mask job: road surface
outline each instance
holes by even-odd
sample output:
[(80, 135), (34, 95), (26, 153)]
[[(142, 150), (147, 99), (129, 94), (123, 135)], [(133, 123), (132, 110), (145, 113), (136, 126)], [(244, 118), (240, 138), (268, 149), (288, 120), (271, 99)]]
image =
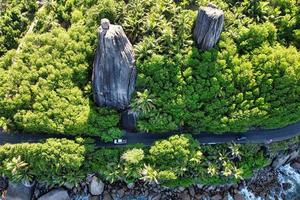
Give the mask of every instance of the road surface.
[[(210, 133), (204, 132), (197, 134), (192, 135), (199, 143), (204, 144), (219, 144), (231, 142), (233, 141), (237, 143), (266, 143), (280, 141), (284, 140), (300, 135), (300, 122), (281, 128), (276, 129), (254, 130), (250, 130), (244, 133), (224, 133), (219, 135)], [(0, 131), (0, 145), (8, 143), (13, 144), (27, 142), (31, 143), (44, 141), (49, 138), (60, 138), (75, 139), (75, 136), (52, 134), (43, 134), (21, 133), (5, 133)], [(162, 134), (146, 133), (142, 133), (124, 132), (124, 137), (126, 137), (128, 141), (128, 144), (134, 144), (141, 143), (148, 146), (159, 140), (166, 139), (175, 133), (166, 133)], [(105, 143), (101, 141), (99, 137), (92, 137), (96, 142), (96, 147), (111, 147), (116, 145), (109, 143)], [(241, 141), (236, 140), (237, 137), (246, 137), (246, 139)]]

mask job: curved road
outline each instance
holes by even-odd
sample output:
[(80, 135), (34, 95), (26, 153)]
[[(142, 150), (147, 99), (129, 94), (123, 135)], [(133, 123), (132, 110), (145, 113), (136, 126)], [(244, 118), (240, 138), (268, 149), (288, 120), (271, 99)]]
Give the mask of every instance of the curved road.
[[(250, 130), (244, 133), (225, 133), (220, 135), (204, 132), (197, 134), (193, 135), (194, 138), (202, 144), (218, 144), (231, 142), (233, 141), (237, 143), (266, 143), (280, 141), (284, 140), (300, 135), (300, 122), (281, 128), (275, 129)], [(64, 135), (50, 134), (11, 133), (5, 133), (0, 131), (0, 145), (8, 143), (13, 144), (27, 142), (31, 143), (44, 141), (49, 138), (61, 138), (74, 139), (75, 136)], [(128, 138), (128, 144), (133, 144), (142, 143), (146, 145), (152, 145), (155, 141), (168, 138), (175, 133), (153, 134), (155, 133), (142, 133), (124, 132), (124, 137)], [(96, 142), (96, 147), (111, 147), (116, 145), (109, 143), (105, 143), (101, 141), (99, 137), (92, 137)], [(236, 138), (238, 137), (246, 137), (246, 139), (242, 141), (237, 141)]]

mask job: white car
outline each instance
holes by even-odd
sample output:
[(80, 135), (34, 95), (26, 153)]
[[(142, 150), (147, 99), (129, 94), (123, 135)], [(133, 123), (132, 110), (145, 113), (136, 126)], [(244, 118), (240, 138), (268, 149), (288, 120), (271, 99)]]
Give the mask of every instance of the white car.
[(264, 144), (271, 144), (273, 141), (274, 140), (270, 139)]
[(247, 140), (247, 137), (245, 136), (240, 136), (235, 139), (238, 141), (242, 141)]
[(115, 139), (113, 140), (114, 144), (119, 145), (123, 144), (127, 144), (127, 139), (121, 138), (117, 138), (119, 139)]

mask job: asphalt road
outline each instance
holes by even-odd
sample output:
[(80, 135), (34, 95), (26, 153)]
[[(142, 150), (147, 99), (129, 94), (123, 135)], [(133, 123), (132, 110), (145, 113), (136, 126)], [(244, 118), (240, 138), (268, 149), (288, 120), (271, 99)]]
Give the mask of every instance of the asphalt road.
[[(205, 132), (195, 134), (192, 136), (202, 144), (217, 144), (228, 143), (233, 141), (237, 143), (266, 143), (280, 141), (284, 140), (300, 135), (300, 122), (296, 123), (282, 128), (272, 129), (250, 130), (244, 133), (224, 133), (219, 135)], [(5, 133), (0, 131), (0, 145), (8, 143), (12, 144), (28, 142), (31, 143), (40, 142), (45, 140), (49, 138), (60, 138), (75, 139), (75, 136), (52, 134), (43, 134), (21, 133)], [(124, 132), (124, 137), (126, 137), (128, 141), (127, 145), (128, 144), (133, 144), (142, 143), (146, 145), (150, 145), (159, 140), (165, 139), (169, 137), (174, 134), (168, 133), (161, 134), (155, 133), (142, 133)], [(105, 143), (101, 141), (99, 137), (92, 137), (96, 142), (96, 147), (106, 147), (119, 146), (112, 143)], [(241, 141), (236, 141), (237, 137), (246, 137), (246, 139)]]

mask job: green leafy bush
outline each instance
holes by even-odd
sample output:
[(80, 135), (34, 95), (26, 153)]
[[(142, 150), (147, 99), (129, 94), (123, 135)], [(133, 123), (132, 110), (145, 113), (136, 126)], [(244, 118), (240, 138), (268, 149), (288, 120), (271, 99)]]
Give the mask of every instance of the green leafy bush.
[[(136, 92), (131, 103), (132, 108), (139, 112), (138, 127), (139, 131), (160, 132), (182, 130), (205, 131), (219, 133), (229, 131), (238, 132), (245, 131), (252, 127), (260, 127), (271, 128), (284, 126), (299, 120), (299, 64), (299, 52), (300, 8), (299, 1), (281, 1), (217, 0), (213, 2), (225, 12), (225, 24), (220, 40), (213, 49), (206, 51), (198, 51), (193, 41), (192, 34), (198, 8), (209, 2), (205, 0), (186, 1), (158, 0), (132, 0), (126, 1), (106, 0), (102, 1), (96, 0), (84, 1), (72, 0), (47, 2), (37, 13), (38, 5), (22, 0), (20, 4), (6, 2), (1, 14), (0, 24), (4, 27), (0, 32), (0, 48), (3, 49), (0, 60), (0, 116), (2, 125), (32, 132), (99, 135), (107, 142), (120, 135), (118, 130), (119, 112), (103, 108), (95, 108), (92, 102), (91, 79), (92, 62), (97, 41), (97, 31), (101, 18), (109, 18), (111, 22), (122, 25), (134, 47), (138, 72)], [(33, 19), (37, 23), (32, 33), (22, 37)], [(22, 47), (17, 51), (8, 49), (16, 49), (18, 38), (22, 38)], [(12, 24), (13, 15), (16, 19)]]
[(71, 141), (63, 139), (61, 140), (50, 139), (45, 142), (46, 143), (30, 144), (5, 145), (0, 147), (0, 172), (7, 176), (13, 180), (19, 180), (18, 177), (24, 180), (24, 175), (29, 175), (43, 182), (51, 184), (62, 184), (67, 182), (72, 183), (77, 183), (83, 177), (80, 171), (85, 159), (84, 157), (85, 151), (84, 147)]
[[(104, 108), (96, 108), (90, 100), (91, 92), (90, 81), (88, 76), (95, 46), (96, 30), (97, 23), (92, 24), (95, 26), (84, 26), (90, 18), (88, 17), (68, 26), (68, 31), (60, 27), (52, 27), (51, 31), (43, 33), (32, 33), (23, 38), (23, 44), (21, 49), (17, 52), (13, 51), (9, 52), (0, 59), (0, 69), (1, 81), (0, 94), (1, 98), (0, 102), (1, 108), (0, 115), (8, 120), (13, 121), (17, 128), (30, 132), (56, 133), (77, 134), (89, 134), (101, 136), (106, 141), (111, 141), (115, 137), (120, 136), (120, 132), (116, 128), (119, 122), (119, 114), (115, 110)], [(76, 4), (68, 4), (72, 1), (68, 1), (65, 5), (55, 4), (54, 6), (60, 7), (70, 11), (65, 6), (73, 9)], [(61, 17), (55, 16), (62, 19), (65, 14), (61, 13)]]
[(149, 148), (133, 147), (111, 149), (107, 148), (95, 149), (93, 143), (87, 140), (77, 139), (77, 143), (64, 139), (59, 140), (55, 139), (50, 139), (43, 143), (33, 144), (4, 145), (0, 147), (0, 172), (7, 176), (14, 181), (31, 181), (35, 179), (53, 185), (60, 185), (66, 183), (76, 184), (89, 173), (96, 173), (100, 175), (102, 179), (110, 182), (123, 181), (130, 183), (142, 180), (148, 183), (157, 183), (171, 187), (184, 186), (188, 186), (194, 183), (209, 184), (221, 184), (231, 182), (237, 182), (244, 178), (249, 178), (252, 174), (254, 169), (257, 169), (267, 165), (268, 161), (258, 145), (244, 145), (242, 146), (234, 144), (226, 145), (200, 145), (188, 135), (175, 135), (166, 140), (158, 141)]
[(1, 26), (0, 33), (0, 56), (4, 55), (8, 50), (17, 48), (19, 43), (18, 39), (22, 37), (27, 30), (34, 17), (35, 13), (37, 10), (38, 6), (36, 1), (26, 0), (12, 0), (7, 2), (2, 2), (1, 0), (0, 7), (0, 28)]
[[(186, 27), (176, 23), (176, 19), (188, 20), (185, 12), (194, 12), (190, 7), (186, 7), (188, 2), (174, 3), (167, 1), (160, 1), (159, 7), (163, 10), (172, 5), (182, 12), (178, 13), (176, 9), (168, 9), (170, 18), (166, 17), (164, 12), (158, 9), (150, 3), (141, 3), (136, 7), (149, 15), (153, 12), (172, 25), (164, 24), (164, 31), (177, 34), (170, 34), (168, 40), (173, 42), (159, 43), (164, 37), (156, 27), (161, 27), (155, 22), (152, 29), (147, 31), (142, 25), (134, 30), (128, 28), (129, 35), (142, 32), (141, 38), (131, 40), (137, 42), (135, 47), (138, 60), (137, 64), (138, 70), (137, 88), (138, 92), (148, 91), (155, 99), (155, 108), (140, 117), (138, 124), (139, 130), (154, 132), (164, 132), (181, 129), (219, 133), (229, 131), (238, 132), (245, 131), (251, 127), (262, 127), (271, 128), (284, 126), (299, 120), (300, 116), (295, 106), (299, 106), (297, 94), (293, 92), (298, 85), (298, 81), (292, 73), (296, 75), (299, 67), (299, 51), (292, 47), (283, 46), (297, 41), (289, 34), (282, 34), (286, 31), (281, 24), (283, 19), (290, 18), (297, 19), (298, 3), (292, 1), (286, 4), (278, 1), (266, 1), (252, 2), (246, 1), (234, 1), (218, 2), (219, 7), (225, 8), (225, 27), (219, 43), (213, 49), (203, 52), (195, 48), (192, 40), (192, 28), (187, 21)], [(136, 15), (128, 15), (124, 22), (126, 26), (126, 20), (132, 21), (141, 12), (133, 11)], [(271, 71), (265, 70), (264, 62), (275, 63)], [(261, 65), (257, 65), (257, 58), (266, 56)], [(289, 25), (289, 29), (296, 29), (297, 20)], [(138, 20), (145, 22), (152, 18), (148, 16)], [(183, 35), (187, 44), (177, 40)], [(194, 6), (203, 5), (203, 2), (195, 2)], [(275, 89), (276, 85), (281, 84), (280, 89)], [(273, 82), (281, 79), (282, 82), (275, 83)], [(133, 101), (138, 101), (138, 94)], [(290, 70), (286, 68), (286, 64), (290, 66)], [(271, 50), (265, 54), (266, 49)], [(284, 81), (287, 79), (295, 81)], [(269, 79), (266, 82), (261, 80)], [(130, 5), (127, 9), (131, 9)]]

